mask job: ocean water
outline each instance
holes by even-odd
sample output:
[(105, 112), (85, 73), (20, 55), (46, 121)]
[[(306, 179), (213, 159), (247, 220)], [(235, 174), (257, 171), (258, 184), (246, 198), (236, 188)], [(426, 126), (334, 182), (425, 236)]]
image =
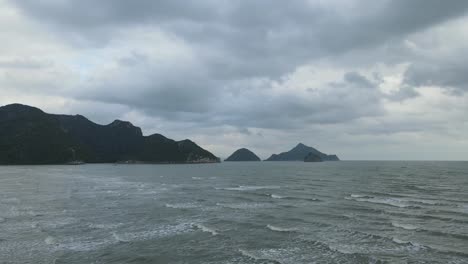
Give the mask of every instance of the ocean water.
[(94, 165), (72, 166), (0, 166), (0, 263), (286, 263), (468, 263), (468, 162), (343, 162), (318, 163), (286, 162), (236, 163), (185, 165)]

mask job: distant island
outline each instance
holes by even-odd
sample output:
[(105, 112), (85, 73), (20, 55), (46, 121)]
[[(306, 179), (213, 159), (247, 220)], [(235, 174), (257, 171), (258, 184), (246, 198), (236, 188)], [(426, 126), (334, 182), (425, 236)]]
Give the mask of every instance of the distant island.
[(37, 108), (19, 104), (13, 104), (0, 107), (0, 164), (80, 164), (84, 162), (89, 163), (211, 163), (221, 162), (218, 157), (189, 140), (175, 141), (158, 134), (143, 136), (141, 129), (126, 121), (116, 120), (107, 125), (99, 125), (80, 115), (64, 115), (48, 114)]
[(237, 150), (226, 159), (224, 160), (227, 161), (261, 161), (261, 160), (256, 154), (249, 150), (245, 148), (242, 148)]
[(314, 148), (307, 146), (301, 143), (300, 143), (289, 151), (278, 154), (274, 154), (264, 161), (300, 161), (311, 162), (332, 161), (339, 161), (339, 158), (335, 155), (330, 155), (323, 153), (319, 151)]

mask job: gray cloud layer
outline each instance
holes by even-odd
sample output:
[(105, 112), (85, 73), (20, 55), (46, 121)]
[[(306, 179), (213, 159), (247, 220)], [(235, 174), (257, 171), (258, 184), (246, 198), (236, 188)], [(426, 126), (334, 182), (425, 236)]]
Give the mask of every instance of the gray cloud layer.
[[(432, 90), (422, 91), (427, 86), (451, 92), (449, 100), (461, 100), (468, 83), (462, 48), (454, 46), (450, 54), (441, 51), (429, 53), (424, 50), (436, 50), (449, 43), (429, 42), (430, 36), (456, 36), (437, 27), (441, 24), (456, 28), (458, 19), (465, 19), (468, 9), (468, 2), (461, 0), (443, 2), (435, 0), (393, 1), (265, 1), (236, 1), (202, 0), (194, 1), (56, 0), (43, 0), (5, 1), (4, 6), (14, 9), (22, 20), (51, 35), (49, 42), (59, 46), (60, 54), (32, 54), (33, 58), (0, 58), (0, 70), (5, 69), (0, 81), (13, 94), (32, 91), (39, 96), (56, 96), (77, 102), (112, 105), (124, 110), (119, 114), (146, 120), (139, 124), (151, 130), (162, 128), (151, 123), (156, 121), (166, 124), (162, 129), (174, 133), (180, 127), (190, 127), (201, 142), (210, 141), (202, 136), (205, 128), (212, 128), (211, 134), (224, 133), (213, 147), (223, 152), (235, 145), (229, 137), (239, 133), (237, 140), (245, 143), (263, 139), (267, 145), (266, 130), (273, 136), (281, 132), (306, 136), (327, 129), (343, 129), (336, 135), (344, 140), (360, 126), (358, 135), (378, 135), (382, 130), (382, 123), (394, 135), (407, 132), (408, 118), (397, 109), (396, 104), (405, 104), (405, 112), (417, 113), (433, 97)], [(433, 132), (433, 122), (426, 119), (419, 122)], [(328, 147), (338, 150), (338, 143), (328, 143)], [(446, 134), (451, 126), (445, 123)], [(24, 79), (25, 70), (30, 78)], [(293, 144), (285, 139), (284, 145)]]

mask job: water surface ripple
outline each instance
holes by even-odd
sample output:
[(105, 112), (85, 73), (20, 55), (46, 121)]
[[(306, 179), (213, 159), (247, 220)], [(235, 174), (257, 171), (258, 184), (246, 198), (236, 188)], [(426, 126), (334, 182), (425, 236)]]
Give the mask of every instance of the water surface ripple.
[(94, 165), (72, 166), (0, 166), (0, 263), (339, 263), (468, 263), (468, 162), (348, 162), (317, 163), (285, 162), (233, 163), (188, 165)]

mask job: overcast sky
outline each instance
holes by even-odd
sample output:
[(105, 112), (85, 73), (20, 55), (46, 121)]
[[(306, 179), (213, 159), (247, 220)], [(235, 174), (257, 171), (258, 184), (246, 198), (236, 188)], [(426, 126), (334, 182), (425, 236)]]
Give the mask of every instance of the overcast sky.
[(319, 1), (229, 0), (10, 0), (0, 0), (0, 104), (21, 103), (32, 105), (52, 113), (83, 114), (96, 123), (106, 124), (116, 119), (128, 120), (143, 129), (144, 134), (160, 133), (177, 140), (189, 138), (221, 157), (226, 157), (237, 148), (247, 147), (266, 159), (270, 154), (287, 150), (301, 142), (327, 153), (335, 153), (343, 159), (391, 159), (468, 160), (468, 0), (419, 0), (367, 1), (323, 0)]

